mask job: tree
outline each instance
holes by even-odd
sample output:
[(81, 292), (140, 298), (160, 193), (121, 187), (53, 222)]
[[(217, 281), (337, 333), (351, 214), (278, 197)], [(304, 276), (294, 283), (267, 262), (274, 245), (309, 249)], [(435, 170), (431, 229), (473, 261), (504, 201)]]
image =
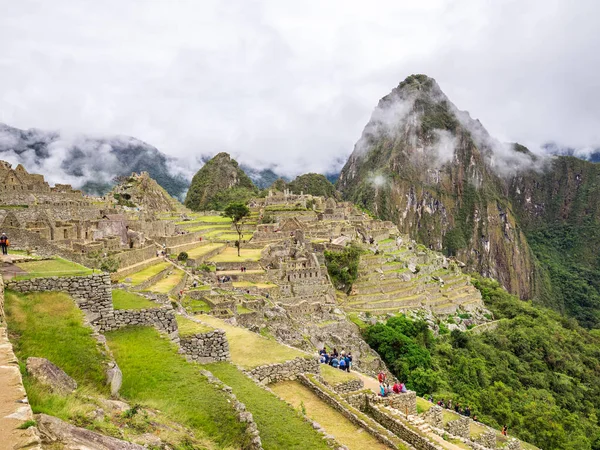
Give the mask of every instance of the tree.
[(243, 203), (239, 202), (233, 202), (228, 204), (222, 214), (223, 217), (227, 217), (231, 219), (233, 223), (238, 234), (237, 248), (238, 250), (238, 258), (240, 255), (241, 244), (242, 238), (242, 230), (245, 219), (250, 215), (250, 211), (248, 207)]

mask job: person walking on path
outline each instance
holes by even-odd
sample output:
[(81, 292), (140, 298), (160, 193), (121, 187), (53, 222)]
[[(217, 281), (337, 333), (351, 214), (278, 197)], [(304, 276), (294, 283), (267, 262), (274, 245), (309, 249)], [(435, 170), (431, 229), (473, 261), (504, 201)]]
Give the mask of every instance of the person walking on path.
[(2, 249), (2, 254), (7, 256), (8, 252), (9, 241), (5, 233), (1, 233), (3, 234), (0, 237), (0, 245)]

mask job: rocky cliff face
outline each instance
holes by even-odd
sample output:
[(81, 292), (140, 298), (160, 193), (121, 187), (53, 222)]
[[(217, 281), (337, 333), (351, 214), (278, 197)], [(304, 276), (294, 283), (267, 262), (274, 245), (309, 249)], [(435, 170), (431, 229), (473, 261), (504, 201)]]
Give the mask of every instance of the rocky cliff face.
[(505, 176), (517, 168), (532, 166), (537, 161), (527, 150), (519, 146), (501, 144), (492, 138), (478, 121), (472, 119), (468, 113), (460, 111), (450, 102), (434, 80), (423, 75), (409, 77), (380, 101), (347, 163), (342, 170), (337, 185), (346, 199), (356, 202), (382, 218), (396, 223), (400, 230), (435, 250), (442, 250), (465, 262), (468, 268), (497, 279), (508, 289), (524, 298), (531, 298), (536, 288), (534, 258), (514, 215), (507, 194)]
[(150, 176), (146, 171), (139, 174), (133, 174), (128, 177), (120, 177), (119, 182), (112, 190), (111, 195), (120, 203), (126, 206), (135, 206), (147, 211), (159, 213), (176, 211), (181, 205), (178, 201), (173, 198), (154, 180)]
[(185, 200), (185, 206), (193, 210), (199, 210), (222, 209), (230, 201), (245, 201), (257, 191), (251, 180), (239, 166), (237, 162), (226, 153), (219, 153), (205, 164), (194, 176)]

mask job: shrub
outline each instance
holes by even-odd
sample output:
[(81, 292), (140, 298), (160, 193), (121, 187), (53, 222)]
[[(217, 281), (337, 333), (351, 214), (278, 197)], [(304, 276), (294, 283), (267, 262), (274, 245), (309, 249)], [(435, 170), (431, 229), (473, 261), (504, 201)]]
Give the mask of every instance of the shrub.
[(362, 252), (361, 248), (355, 245), (351, 245), (340, 251), (325, 251), (325, 260), (328, 272), (332, 282), (336, 289), (343, 290), (348, 293), (351, 291), (352, 285), (356, 280), (358, 276), (358, 269), (360, 256)]
[(188, 260), (189, 256), (187, 252), (183, 251), (178, 254), (177, 259), (178, 261), (185, 262)]

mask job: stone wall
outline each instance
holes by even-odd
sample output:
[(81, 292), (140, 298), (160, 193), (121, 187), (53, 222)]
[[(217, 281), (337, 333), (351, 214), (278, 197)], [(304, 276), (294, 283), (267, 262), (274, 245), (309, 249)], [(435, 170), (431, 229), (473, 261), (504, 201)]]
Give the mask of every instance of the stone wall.
[(112, 315), (104, 316), (95, 323), (99, 327), (101, 332), (116, 330), (128, 326), (152, 326), (162, 332), (169, 334), (171, 338), (176, 338), (178, 329), (174, 311), (169, 305), (165, 307), (153, 308), (137, 310), (114, 310)]
[(195, 243), (199, 245), (201, 243), (199, 239), (200, 239), (201, 233), (197, 232), (192, 232), (188, 233), (169, 236), (164, 236), (156, 238), (155, 241), (162, 245), (164, 245), (167, 247), (174, 247), (185, 244)]
[(416, 392), (412, 391), (407, 391), (409, 392), (396, 394), (396, 393), (391, 394), (384, 398), (376, 395), (369, 396), (369, 402), (374, 404), (390, 406), (405, 414), (407, 413), (413, 415), (417, 414), (416, 399)]
[(60, 291), (65, 292), (72, 296), (81, 310), (92, 315), (89, 320), (92, 323), (102, 315), (112, 314), (112, 295), (110, 275), (105, 273), (86, 276), (64, 277), (34, 278), (28, 280), (14, 281), (8, 281), (5, 288), (20, 292), (55, 291)]
[[(360, 379), (354, 379), (356, 380), (351, 380), (347, 382), (335, 384), (336, 385), (330, 385), (333, 390), (340, 394), (345, 394), (354, 392), (362, 390), (364, 387), (364, 382)], [(322, 380), (323, 384), (329, 384)]]
[(298, 357), (284, 363), (271, 364), (260, 366), (248, 371), (249, 375), (260, 383), (263, 384), (269, 384), (287, 380), (295, 380), (300, 374), (307, 373), (319, 374), (319, 361), (315, 358), (306, 358)]
[(207, 333), (203, 333), (185, 337), (180, 339), (180, 353), (184, 354), (190, 360), (205, 364), (218, 361), (226, 361), (230, 360), (229, 346), (226, 337), (225, 330), (217, 329)]
[(169, 265), (169, 266), (164, 269), (158, 273), (154, 275), (140, 283), (130, 288), (134, 291), (140, 291), (144, 290), (149, 287), (161, 280), (167, 276), (169, 272), (173, 270), (173, 267)]
[(119, 267), (124, 268), (132, 265), (137, 264), (149, 259), (156, 258), (156, 248), (153, 244), (142, 248), (136, 249), (127, 250), (120, 253), (115, 254), (114, 258), (119, 261)]
[(465, 438), (470, 438), (470, 425), (471, 419), (462, 415), (459, 419), (451, 421), (446, 424), (444, 428), (449, 433), (453, 435)]
[(473, 439), (473, 443), (474, 442), (483, 446), (484, 447), (493, 449), (496, 448), (497, 444), (496, 432), (492, 430), (487, 430), (477, 437)]
[(442, 408), (437, 405), (433, 405), (429, 410), (425, 412), (423, 416), (425, 421), (433, 427), (443, 429), (443, 415)]
[(4, 325), (5, 320), (4, 303), (5, 302), (4, 297), (4, 285), (2, 277), (0, 275), (0, 326)]
[(372, 404), (367, 404), (367, 410), (368, 414), (384, 427), (392, 432), (397, 436), (418, 450), (438, 450), (441, 448), (433, 443), (416, 431), (413, 430), (408, 426), (384, 412), (377, 406)]
[(312, 391), (318, 397), (345, 417), (352, 423), (357, 426), (362, 428), (374, 437), (380, 442), (392, 448), (397, 448), (397, 447), (388, 436), (385, 435), (386, 431), (376, 429), (377, 425), (373, 426), (368, 423), (356, 413), (351, 410), (350, 405), (347, 407), (311, 381), (305, 375), (300, 375), (298, 379), (301, 383)]

